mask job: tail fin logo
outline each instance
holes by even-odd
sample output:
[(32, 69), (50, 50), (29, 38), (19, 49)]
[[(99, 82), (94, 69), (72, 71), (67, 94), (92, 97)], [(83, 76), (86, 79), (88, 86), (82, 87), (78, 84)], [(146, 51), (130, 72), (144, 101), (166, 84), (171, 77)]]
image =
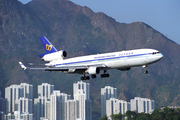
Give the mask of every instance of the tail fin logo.
[(50, 45), (46, 44), (46, 49), (47, 51), (51, 51), (52, 47), (52, 45)]

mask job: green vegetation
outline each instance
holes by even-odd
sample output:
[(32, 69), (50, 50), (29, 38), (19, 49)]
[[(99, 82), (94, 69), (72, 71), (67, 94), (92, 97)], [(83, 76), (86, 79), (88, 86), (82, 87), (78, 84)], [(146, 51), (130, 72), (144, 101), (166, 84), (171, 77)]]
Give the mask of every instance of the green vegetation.
[[(180, 108), (174, 109), (166, 107), (165, 107), (161, 109), (156, 109), (151, 113), (153, 114), (145, 113), (137, 113), (133, 111), (127, 111), (124, 115), (120, 114), (122, 113), (116, 114), (111, 115), (111, 119), (114, 120), (180, 120)], [(107, 120), (107, 116), (106, 115), (102, 117), (101, 116), (100, 120)]]
[(76, 24), (73, 24), (77, 27), (81, 28), (82, 30), (82, 28), (87, 29), (91, 29), (92, 27), (90, 22), (91, 22), (89, 18), (83, 14), (82, 13), (78, 13), (76, 16), (74, 23)]

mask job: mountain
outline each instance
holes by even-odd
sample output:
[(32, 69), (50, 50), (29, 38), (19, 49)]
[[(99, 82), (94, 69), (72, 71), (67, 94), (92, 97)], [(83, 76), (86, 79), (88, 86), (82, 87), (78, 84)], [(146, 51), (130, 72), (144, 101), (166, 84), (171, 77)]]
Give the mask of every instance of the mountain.
[(114, 19), (102, 13), (95, 13), (86, 6), (82, 7), (75, 4), (67, 0), (34, 0), (25, 5), (15, 0), (0, 0), (0, 78), (0, 89), (4, 95), (4, 88), (12, 84), (18, 84), (22, 82), (26, 82), (34, 85), (34, 96), (37, 97), (37, 85), (46, 82), (55, 85), (55, 89), (60, 89), (61, 91), (72, 95), (72, 91), (73, 83), (80, 80), (81, 75), (74, 75), (64, 74), (57, 72), (33, 71), (23, 71), (17, 62), (22, 61), (24, 64), (33, 63), (43, 64), (44, 62), (39, 59), (39, 54), (44, 53), (44, 49), (40, 40), (39, 37), (46, 36), (54, 45), (59, 50), (65, 50), (68, 54), (68, 58), (81, 55), (85, 55), (108, 52), (141, 48), (151, 48), (159, 50), (165, 56), (162, 60), (148, 67), (149, 74), (143, 74), (143, 68), (133, 68), (129, 71), (123, 71), (113, 70), (107, 71), (111, 74), (109, 78), (102, 79), (98, 77), (85, 82), (90, 82), (91, 95), (93, 110), (93, 118), (96, 119), (100, 118), (100, 88), (109, 85), (118, 89), (118, 98), (128, 101), (136, 96), (149, 98), (155, 100), (155, 106), (160, 107), (170, 105), (180, 105), (180, 55), (179, 57), (180, 46), (157, 31), (150, 26), (142, 22), (136, 22), (129, 24), (116, 22)]

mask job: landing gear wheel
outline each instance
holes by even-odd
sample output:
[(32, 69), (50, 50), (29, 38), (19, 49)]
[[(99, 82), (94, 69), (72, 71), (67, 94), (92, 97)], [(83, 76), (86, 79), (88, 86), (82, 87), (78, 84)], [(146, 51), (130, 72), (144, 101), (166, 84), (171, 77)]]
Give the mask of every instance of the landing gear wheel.
[(81, 78), (82, 82), (84, 80), (89, 80), (91, 78), (88, 76), (82, 76)]
[(106, 77), (109, 77), (111, 75), (107, 74), (106, 73)]
[(83, 75), (81, 78), (82, 82), (84, 79)]
[(108, 74), (101, 74), (101, 78), (105, 78), (111, 76)]
[(89, 80), (91, 78), (88, 76), (86, 76), (86, 80)]
[(87, 77), (85, 72), (84, 72), (82, 77), (81, 78), (82, 82), (84, 80), (89, 80), (90, 78), (88, 75)]
[(145, 69), (144, 74), (147, 74), (149, 72), (146, 70)]

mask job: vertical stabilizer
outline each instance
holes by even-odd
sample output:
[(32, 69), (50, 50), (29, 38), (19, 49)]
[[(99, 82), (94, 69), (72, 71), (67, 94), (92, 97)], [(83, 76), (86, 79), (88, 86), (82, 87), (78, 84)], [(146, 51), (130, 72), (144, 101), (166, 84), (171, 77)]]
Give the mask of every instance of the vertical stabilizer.
[(57, 52), (57, 50), (49, 41), (46, 37), (40, 37), (42, 43), (46, 52), (46, 53), (50, 53)]

